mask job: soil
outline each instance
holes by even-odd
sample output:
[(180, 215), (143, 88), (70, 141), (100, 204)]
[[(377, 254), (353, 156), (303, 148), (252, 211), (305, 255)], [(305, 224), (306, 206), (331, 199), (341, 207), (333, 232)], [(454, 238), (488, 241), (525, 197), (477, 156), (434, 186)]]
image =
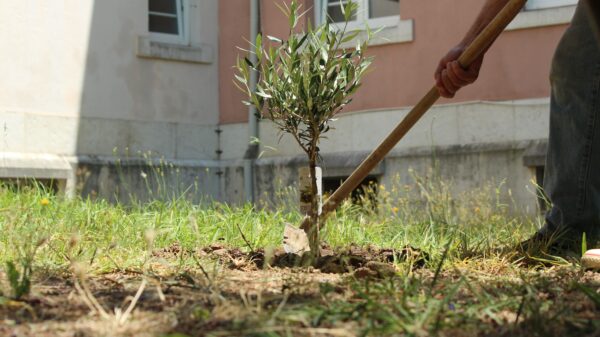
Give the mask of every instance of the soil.
[[(323, 273), (341, 274), (352, 273), (360, 277), (385, 277), (394, 272), (394, 262), (411, 261), (415, 268), (422, 267), (428, 258), (427, 253), (413, 247), (406, 247), (402, 249), (379, 248), (374, 246), (360, 247), (355, 245), (345, 248), (335, 250), (326, 245), (321, 246), (321, 255), (312, 264), (310, 254), (299, 255), (287, 253), (281, 249), (267, 251), (260, 249), (246, 253), (238, 248), (229, 248), (219, 245), (212, 245), (201, 250), (200, 255), (213, 255), (232, 268), (243, 269), (253, 268), (262, 269), (267, 267), (284, 268), (311, 267)], [(179, 253), (181, 249), (170, 247), (161, 254)]]
[[(174, 245), (155, 252), (145, 276), (138, 271), (131, 270), (89, 275), (85, 283), (97, 301), (110, 315), (106, 319), (94, 314), (75, 287), (73, 276), (67, 271), (43, 270), (36, 273), (31, 294), (20, 301), (9, 300), (0, 296), (0, 336), (72, 337), (103, 336), (184, 336), (169, 333), (178, 332), (193, 336), (244, 336), (239, 333), (245, 326), (259, 331), (263, 321), (271, 318), (282, 303), (292, 304), (309, 307), (313, 303), (321, 303), (330, 299), (353, 300), (351, 283), (356, 278), (382, 278), (394, 272), (394, 260), (410, 261), (421, 278), (431, 285), (436, 276), (433, 271), (421, 267), (427, 259), (426, 254), (410, 247), (400, 250), (353, 246), (333, 252), (329, 247), (323, 247), (321, 256), (313, 266), (303, 267), (305, 257), (292, 256), (280, 250), (245, 252), (241, 249), (215, 245), (190, 251)], [(554, 288), (563, 289), (573, 294), (559, 298), (577, 313), (575, 322), (598, 317), (598, 311), (585, 295), (575, 292), (569, 284), (574, 278), (596, 288), (600, 281), (600, 273), (583, 272), (566, 268), (538, 273), (548, 285), (547, 293), (550, 298), (562, 293)], [(508, 279), (514, 273), (491, 264), (483, 264), (479, 270), (462, 270), (461, 266), (440, 273), (438, 287), (453, 284), (466, 277), (480, 279), (491, 289), (501, 289), (523, 281)], [(347, 321), (340, 325), (312, 328), (310, 323), (298, 323), (293, 336), (355, 336), (359, 329), (353, 321)], [(115, 313), (126, 309), (145, 278), (148, 282), (130, 318), (123, 323), (118, 323)], [(446, 331), (452, 336), (481, 335), (474, 331), (466, 333), (457, 331)], [(458, 301), (476, 301), (467, 293), (458, 293)], [(509, 311), (506, 326), (513, 327), (517, 318)], [(492, 326), (498, 322), (482, 320), (482, 324)], [(522, 336), (526, 336), (528, 325), (524, 325)], [(497, 336), (511, 335), (497, 332)], [(189, 265), (179, 264), (184, 259)], [(0, 273), (0, 280), (6, 276)], [(359, 281), (366, 284), (372, 281)]]
[[(291, 301), (296, 296), (308, 299), (318, 296), (319, 284), (334, 284), (341, 281), (341, 275), (321, 273), (315, 270), (302, 272), (290, 269), (250, 270), (222, 269), (218, 271), (207, 270), (207, 275), (184, 272), (174, 275), (154, 275), (136, 305), (133, 317), (124, 324), (118, 324), (112, 308), (120, 308), (123, 312), (142, 283), (141, 274), (132, 272), (116, 272), (89, 277), (87, 284), (97, 301), (111, 315), (111, 319), (104, 319), (93, 313), (75, 289), (73, 279), (70, 275), (36, 276), (31, 295), (19, 301), (7, 300), (0, 304), (0, 336), (34, 336), (38, 337), (63, 336), (159, 336), (170, 331), (196, 331), (200, 328), (211, 330), (219, 326), (205, 326), (231, 322), (231, 318), (243, 313), (238, 302), (241, 294), (253, 301), (257, 300), (268, 301), (272, 298), (279, 301), (284, 291), (291, 294)], [(213, 316), (210, 323), (201, 318), (209, 313)]]
[[(416, 267), (424, 265), (424, 253), (409, 247), (399, 250), (352, 246), (333, 253), (331, 247), (323, 246), (321, 255), (312, 266), (308, 266), (307, 257), (287, 254), (282, 250), (245, 252), (240, 249), (215, 244), (192, 252), (175, 245), (154, 252), (154, 262), (150, 264), (151, 278), (135, 308), (135, 319), (123, 324), (118, 324), (114, 312), (114, 307), (124, 311), (141, 284), (142, 276), (139, 271), (122, 271), (90, 276), (86, 283), (94, 297), (113, 318), (106, 320), (93, 313), (80, 294), (75, 289), (73, 276), (69, 272), (44, 271), (36, 274), (31, 294), (20, 301), (10, 300), (0, 297), (0, 336), (67, 336), (71, 337), (100, 336), (157, 336), (170, 331), (194, 331), (198, 329), (218, 329), (219, 326), (205, 326), (201, 316), (211, 312), (213, 325), (222, 320), (229, 322), (232, 316), (239, 315), (239, 305), (227, 305), (232, 298), (240, 299), (240, 295), (256, 300), (268, 301), (272, 298), (280, 301), (283, 293), (287, 293), (291, 302), (295, 297), (303, 301), (319, 297), (320, 284), (335, 285), (349, 275), (378, 278), (395, 273), (394, 261), (410, 259)], [(227, 268), (211, 270), (202, 267), (173, 273), (172, 268), (165, 268), (165, 263), (176, 261), (183, 254), (192, 254), (200, 261), (212, 260)], [(0, 280), (6, 276), (0, 273)]]

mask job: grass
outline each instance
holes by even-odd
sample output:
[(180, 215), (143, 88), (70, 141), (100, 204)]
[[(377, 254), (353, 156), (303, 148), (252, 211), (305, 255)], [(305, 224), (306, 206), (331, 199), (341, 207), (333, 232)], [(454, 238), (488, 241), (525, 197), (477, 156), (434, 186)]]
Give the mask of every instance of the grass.
[[(0, 333), (38, 336), (71, 335), (200, 336), (476, 336), (481, 335), (514, 336), (600, 335), (599, 274), (582, 270), (577, 261), (544, 256), (542, 263), (530, 264), (498, 251), (498, 247), (511, 247), (531, 234), (539, 224), (539, 220), (515, 215), (503, 201), (509, 193), (501, 186), (490, 185), (475, 191), (454, 196), (449, 185), (440, 180), (415, 177), (415, 183), (409, 186), (373, 187), (358, 206), (347, 203), (328, 221), (322, 237), (335, 249), (356, 245), (371, 245), (400, 249), (408, 245), (421, 249), (431, 257), (419, 269), (410, 261), (396, 261), (396, 276), (380, 279), (362, 279), (349, 274), (339, 275), (325, 274), (309, 269), (257, 268), (241, 258), (223, 253), (222, 247), (237, 247), (246, 252), (260, 248), (276, 249), (280, 244), (284, 223), (300, 223), (300, 215), (290, 207), (260, 209), (247, 205), (236, 207), (218, 203), (197, 205), (182, 199), (130, 205), (110, 204), (100, 200), (63, 199), (41, 188), (0, 188), (0, 262), (2, 266), (13, 263), (20, 270), (33, 269), (31, 293), (18, 299), (12, 292), (5, 267), (0, 275)], [(100, 307), (91, 308), (86, 303), (96, 300)]]

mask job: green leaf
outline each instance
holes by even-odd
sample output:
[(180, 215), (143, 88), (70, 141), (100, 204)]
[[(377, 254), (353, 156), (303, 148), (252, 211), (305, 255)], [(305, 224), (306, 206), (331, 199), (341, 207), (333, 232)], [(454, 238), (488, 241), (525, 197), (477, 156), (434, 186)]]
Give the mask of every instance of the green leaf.
[(252, 101), (252, 105), (253, 103), (255, 107), (260, 108), (262, 106), (261, 102), (257, 96), (255, 95), (254, 95), (251, 97)]
[(355, 30), (357, 31), (352, 31), (351, 33), (347, 35), (342, 39), (342, 43), (345, 43), (350, 41), (356, 38), (360, 32), (361, 31)]
[(271, 47), (269, 49), (269, 55), (268, 62), (273, 63), (275, 62), (276, 54), (276, 52), (275, 48)]
[(321, 49), (321, 57), (325, 63), (328, 62), (329, 58), (328, 50), (326, 49)]
[(249, 57), (244, 57), (244, 60), (246, 64), (250, 67), (254, 69), (255, 67), (253, 63), (247, 58)]
[(285, 8), (280, 5), (279, 3), (275, 2), (276, 7), (286, 16), (289, 16), (289, 8), (288, 10), (287, 5), (284, 1), (283, 6), (284, 4)]
[(271, 41), (279, 43), (283, 43), (283, 41), (281, 39), (274, 37), (270, 35), (267, 35), (267, 38)]
[(295, 0), (291, 1), (289, 16), (288, 18), (290, 30), (291, 30), (294, 28), (295, 28), (297, 21), (297, 16), (298, 14), (296, 10), (297, 10), (297, 4)]
[(263, 52), (262, 45), (262, 36), (261, 34), (257, 34), (255, 44), (255, 52), (259, 60), (262, 59)]
[(352, 16), (356, 11), (358, 7), (357, 3), (353, 2), (355, 1), (349, 0), (347, 1), (346, 6), (343, 6), (342, 1), (340, 0), (340, 6), (342, 6), (342, 12), (344, 16), (345, 22), (348, 22), (352, 20)]
[(308, 34), (305, 34), (300, 40), (297, 45), (297, 48), (299, 48), (303, 45), (306, 40), (308, 36)]
[(245, 84), (247, 82), (246, 79), (238, 75), (236, 75), (234, 74), (235, 79), (239, 81), (240, 82)]
[(600, 308), (600, 294), (597, 293), (592, 289), (581, 284), (576, 284), (577, 288), (579, 288), (586, 296), (591, 299), (599, 310)]
[(20, 274), (17, 270), (15, 264), (11, 261), (7, 261), (6, 263), (6, 267), (7, 277), (10, 285), (13, 290), (13, 291), (19, 288), (19, 282)]
[(256, 94), (257, 95), (264, 98), (272, 98), (272, 96), (265, 93), (261, 91), (257, 91)]
[[(340, 9), (344, 17), (346, 18), (346, 14), (347, 10), (346, 5), (345, 7), (342, 0), (339, 0), (339, 3)], [(350, 20), (346, 19), (344, 20), (348, 21)]]
[(28, 267), (29, 263), (24, 262), (23, 271), (23, 275), (18, 271), (15, 264), (11, 261), (6, 261), (6, 269), (7, 277), (15, 299), (19, 299), (28, 294), (29, 294), (31, 286), (30, 276), (28, 272)]

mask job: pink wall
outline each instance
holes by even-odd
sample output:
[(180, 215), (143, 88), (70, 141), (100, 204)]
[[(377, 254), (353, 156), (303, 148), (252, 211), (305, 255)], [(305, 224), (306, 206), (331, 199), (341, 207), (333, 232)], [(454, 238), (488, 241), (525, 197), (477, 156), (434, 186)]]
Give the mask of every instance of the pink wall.
[[(234, 74), (234, 67), (238, 55), (244, 53), (236, 47), (247, 48), (249, 39), (250, 13), (250, 0), (228, 0), (219, 2), (220, 39), (219, 46), (219, 65), (220, 119), (221, 123), (247, 122), (248, 108), (240, 102), (247, 97), (233, 84)], [(284, 37), (287, 33), (288, 21), (275, 3), (281, 3), (282, 0), (261, 0), (261, 25), (264, 34)], [(303, 10), (309, 10), (312, 4), (312, 0), (298, 0), (303, 6)], [(313, 17), (312, 10), (305, 15), (305, 22)], [(288, 4), (291, 0), (285, 0)]]
[[(438, 0), (434, 1), (412, 0), (401, 0), (402, 19), (414, 19), (415, 37), (413, 42), (370, 47), (370, 51), (375, 57), (371, 73), (367, 76), (364, 86), (360, 89), (348, 111), (413, 106), (433, 84), (433, 72), (440, 58), (446, 51), (460, 40), (481, 6), (481, 0)], [(486, 56), (480, 79), (477, 83), (461, 92), (452, 100), (441, 100), (440, 103), (480, 100), (503, 100), (545, 97), (549, 95), (548, 74), (553, 51), (566, 25), (505, 32)], [(234, 47), (246, 45), (242, 36), (247, 36), (249, 31), (249, 0), (228, 0), (220, 2), (220, 43), (219, 48), (220, 70), (220, 122), (225, 123), (246, 122), (248, 109), (240, 102), (245, 97), (232, 83), (234, 62), (239, 51)], [(262, 19), (263, 31), (267, 34), (278, 36), (285, 34), (286, 20), (274, 4), (274, 0), (262, 0)], [(309, 5), (312, 0), (303, 0)]]
[(250, 20), (250, 0), (228, 0), (224, 1), (219, 1), (219, 46), (218, 50), (219, 68), (219, 91), (220, 123), (242, 122), (247, 120), (247, 110), (241, 101), (245, 96), (233, 85), (234, 73), (233, 66), (239, 51), (235, 46), (247, 46), (244, 38), (248, 39)]

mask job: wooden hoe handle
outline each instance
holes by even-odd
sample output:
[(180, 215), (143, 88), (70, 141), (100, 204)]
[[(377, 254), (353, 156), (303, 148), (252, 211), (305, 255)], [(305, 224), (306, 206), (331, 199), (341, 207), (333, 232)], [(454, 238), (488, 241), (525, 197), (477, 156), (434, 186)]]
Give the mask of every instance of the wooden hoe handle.
[[(375, 166), (379, 164), (389, 152), (406, 134), (440, 97), (440, 96), (435, 84), (429, 91), (412, 109), (408, 114), (384, 140), (380, 144), (355, 170), (333, 194), (328, 199), (323, 206), (320, 222), (323, 226), (325, 220), (331, 211), (335, 210), (342, 201), (359, 185)], [(520, 11), (527, 0), (510, 0), (507, 4), (499, 13), (468, 47), (458, 59), (459, 64), (464, 68), (468, 68), (478, 56), (482, 54), (495, 40)], [(301, 228), (308, 228), (310, 224), (310, 218), (306, 217), (301, 225)]]

